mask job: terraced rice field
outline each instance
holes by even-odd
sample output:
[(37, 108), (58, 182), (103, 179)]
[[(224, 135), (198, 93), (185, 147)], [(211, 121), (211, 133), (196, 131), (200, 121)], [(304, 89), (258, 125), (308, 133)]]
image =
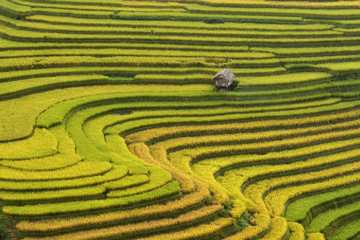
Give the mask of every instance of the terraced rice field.
[[(0, 0), (0, 194), (0, 240), (59, 240), (132, 239), (151, 240), (200, 239), (333, 240), (360, 239), (360, 6), (358, 1), (205, 0)], [(214, 92), (212, 78), (222, 68), (229, 68), (236, 76), (232, 92)]]

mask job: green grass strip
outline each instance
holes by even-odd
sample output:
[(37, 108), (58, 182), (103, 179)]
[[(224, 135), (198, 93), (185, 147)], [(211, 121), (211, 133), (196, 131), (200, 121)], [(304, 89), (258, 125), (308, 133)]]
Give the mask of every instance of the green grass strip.
[(5, 167), (0, 167), (0, 180), (19, 181), (39, 181), (50, 180), (69, 179), (83, 177), (98, 175), (103, 174), (109, 171), (113, 168), (112, 164), (105, 162), (80, 162), (73, 166), (66, 168), (53, 171), (23, 171)]
[(178, 182), (173, 181), (161, 188), (156, 189), (152, 191), (137, 195), (120, 198), (113, 198), (98, 200), (78, 201), (74, 201), (62, 203), (44, 204), (33, 205), (17, 206), (5, 206), (2, 212), (8, 215), (25, 217), (44, 216), (64, 214), (80, 212), (85, 212), (101, 210), (112, 208), (122, 208), (133, 207), (139, 204), (143, 203), (148, 204), (155, 200), (159, 200), (163, 198), (169, 197), (180, 192), (180, 188)]
[(116, 190), (128, 188), (133, 188), (139, 185), (149, 183), (150, 180), (148, 176), (146, 175), (140, 175), (136, 174), (136, 175), (127, 176), (119, 180), (105, 183), (105, 184), (102, 185), (111, 190)]
[(20, 170), (45, 171), (43, 170), (55, 170), (63, 168), (72, 166), (78, 163), (82, 160), (80, 156), (75, 154), (66, 154), (61, 153), (50, 156), (32, 159), (18, 160), (15, 161), (11, 160), (6, 160), (0, 161), (0, 165)]
[(351, 62), (347, 62), (331, 63), (318, 64), (315, 66), (322, 68), (326, 68), (331, 70), (335, 72), (354, 72), (360, 70), (360, 61), (355, 61)]
[[(219, 104), (225, 104), (227, 100), (231, 100), (242, 95), (242, 93), (231, 92), (223, 93), (205, 91), (199, 92), (183, 92), (169, 93), (164, 92), (150, 93), (132, 93), (110, 94), (82, 97), (58, 103), (50, 107), (37, 118), (37, 126), (47, 128), (53, 125), (61, 124), (66, 116), (68, 114), (74, 109), (81, 107), (85, 107), (90, 105), (94, 106), (98, 106), (103, 103), (126, 102), (130, 102), (129, 105), (133, 110), (136, 105), (146, 107), (151, 107), (152, 104), (161, 105), (169, 107), (174, 105), (186, 107), (187, 106), (213, 106)], [(329, 94), (324, 94), (322, 95), (302, 96), (298, 97), (277, 99), (255, 100), (240, 99), (243, 101), (229, 101), (229, 104), (241, 106), (242, 105), (267, 105), (270, 103), (274, 104), (307, 101), (317, 97), (322, 98), (330, 96)], [(143, 99), (141, 105), (138, 101), (139, 97)], [(171, 101), (177, 100), (179, 101), (175, 103)], [(119, 110), (121, 107), (119, 103)]]
[(341, 207), (332, 209), (315, 217), (311, 222), (305, 229), (306, 232), (317, 232), (324, 231), (324, 229), (334, 221), (339, 218), (345, 215), (357, 212), (360, 212), (360, 201), (358, 201), (351, 204), (346, 205)]
[(338, 229), (332, 234), (329, 236), (328, 237), (329, 240), (337, 240), (342, 239), (355, 240), (359, 239), (360, 235), (360, 219), (358, 219), (344, 225)]
[[(147, 167), (150, 171), (149, 178), (149, 183), (142, 184), (142, 185), (124, 189), (120, 190), (111, 190), (107, 195), (107, 197), (114, 198), (122, 197), (140, 194), (143, 193), (148, 192), (161, 187), (165, 185), (171, 181), (172, 177), (170, 173), (161, 168), (153, 167)], [(107, 184), (104, 185), (107, 187)], [(110, 185), (111, 189), (112, 185)]]
[(355, 107), (360, 103), (355, 101), (353, 102), (345, 102), (328, 106), (323, 106), (306, 109), (293, 110), (285, 111), (279, 111), (260, 113), (238, 114), (229, 114), (218, 116), (217, 115), (211, 116), (191, 116), (183, 117), (178, 115), (174, 116), (167, 116), (165, 111), (157, 113), (163, 117), (161, 118), (155, 118), (155, 113), (150, 113), (148, 118), (138, 119), (140, 120), (133, 119), (127, 122), (122, 122), (106, 129), (104, 133), (118, 133), (122, 134), (142, 128), (152, 126), (156, 126), (160, 124), (167, 126), (173, 125), (196, 124), (196, 123), (207, 124), (223, 121), (229, 122), (240, 121), (244, 121), (248, 119), (260, 119), (278, 117), (289, 117), (293, 118), (296, 116), (298, 117), (307, 115), (320, 114), (328, 114), (335, 111), (343, 111), (349, 108)]
[[(142, 20), (132, 21), (116, 19), (103, 19), (100, 21), (97, 19), (87, 19), (64, 16), (38, 15), (34, 15), (27, 17), (27, 20), (40, 22), (75, 25), (89, 26), (108, 26), (109, 24), (112, 26), (123, 26), (143, 28), (170, 28), (198, 29), (227, 30), (255, 30), (278, 31), (320, 31), (329, 30), (334, 26), (329, 24), (317, 24), (319, 23), (311, 24), (280, 24), (258, 23), (245, 23), (225, 22), (221, 25), (213, 24), (209, 24), (204, 22), (184, 21), (146, 21)], [(221, 47), (217, 46), (215, 51)]]
[(341, 201), (345, 199), (354, 195), (360, 195), (360, 184), (356, 184), (358, 185), (338, 189), (331, 191), (329, 191), (310, 196), (305, 196), (301, 198), (290, 203), (287, 208), (285, 216), (288, 221), (300, 221), (306, 218), (306, 215), (312, 211), (312, 209), (317, 209), (317, 208), (321, 209), (321, 206), (325, 204), (327, 205), (331, 203), (331, 205), (336, 205), (336, 201)]
[(25, 192), (26, 191), (35, 191), (56, 190), (65, 189), (80, 188), (90, 186), (98, 185), (106, 182), (115, 181), (120, 179), (127, 175), (127, 169), (123, 167), (116, 166), (116, 167), (102, 175), (98, 175), (85, 177), (80, 177), (72, 179), (62, 180), (57, 180), (53, 179), (41, 181), (30, 181), (30, 179), (25, 179), (25, 181), (4, 180), (0, 180), (0, 190)]
[(330, 78), (332, 75), (328, 73), (320, 72), (304, 72), (300, 73), (293, 73), (278, 75), (259, 77), (242, 77), (240, 82), (240, 86), (238, 87), (241, 87), (241, 85), (266, 85), (279, 84), (283, 84), (302, 83), (310, 81), (318, 81)]
[[(6, 142), (0, 144), (0, 166), (3, 160), (9, 160), (24, 159), (37, 158), (42, 157), (51, 156), (58, 153), (58, 142), (54, 135), (46, 129), (34, 128), (34, 134), (28, 138), (23, 140)], [(42, 144), (46, 141), (46, 145)]]
[(95, 186), (97, 187), (89, 187), (77, 189), (63, 190), (50, 191), (34, 192), (22, 192), (24, 193), (16, 192), (8, 192), (0, 191), (0, 200), (13, 203), (11, 204), (26, 204), (36, 202), (59, 201), (63, 201), (76, 199), (80, 199), (86, 197), (99, 197), (106, 191), (105, 187), (101, 187)]
[(349, 17), (347, 16), (356, 17), (360, 17), (360, 11), (357, 9), (349, 9), (345, 11), (342, 9), (302, 9), (296, 8), (298, 9), (290, 8), (273, 8), (269, 7), (265, 8), (257, 7), (259, 8), (246, 8), (236, 7), (238, 8), (230, 7), (213, 7), (201, 5), (187, 5), (186, 8), (187, 9), (194, 12), (220, 14), (238, 15), (242, 14), (265, 15), (286, 16), (295, 17), (302, 16), (300, 17), (322, 18), (322, 19), (326, 18), (330, 18)]
[(4, 13), (10, 16), (15, 18), (19, 18), (32, 14), (32, 11), (31, 7), (22, 5), (16, 4), (10, 1), (6, 0), (2, 1), (0, 1), (0, 10)]

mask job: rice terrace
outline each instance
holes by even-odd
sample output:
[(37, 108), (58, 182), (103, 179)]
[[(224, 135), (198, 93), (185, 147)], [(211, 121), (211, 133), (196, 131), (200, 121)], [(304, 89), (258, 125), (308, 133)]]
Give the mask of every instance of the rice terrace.
[(360, 240), (360, 0), (42, 0), (0, 0), (0, 240), (133, 240), (236, 240), (253, 239), (276, 240)]

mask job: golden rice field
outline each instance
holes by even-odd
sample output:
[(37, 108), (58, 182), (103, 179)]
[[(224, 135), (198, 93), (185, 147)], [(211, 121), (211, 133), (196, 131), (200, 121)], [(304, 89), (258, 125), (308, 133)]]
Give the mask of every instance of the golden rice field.
[[(249, 239), (278, 240), (360, 240), (360, 3), (356, 0), (84, 0), (0, 0), (0, 240), (133, 240), (242, 240)], [(225, 67), (235, 73), (235, 83), (230, 92), (214, 91), (213, 76)]]

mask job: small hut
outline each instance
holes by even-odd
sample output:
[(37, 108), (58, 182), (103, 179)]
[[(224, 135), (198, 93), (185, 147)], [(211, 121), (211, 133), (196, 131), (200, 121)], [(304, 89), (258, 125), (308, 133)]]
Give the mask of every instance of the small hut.
[(233, 80), (235, 76), (231, 71), (227, 69), (224, 69), (220, 71), (214, 76), (213, 81), (215, 81), (215, 90), (224, 89), (228, 90), (229, 87), (233, 84)]

